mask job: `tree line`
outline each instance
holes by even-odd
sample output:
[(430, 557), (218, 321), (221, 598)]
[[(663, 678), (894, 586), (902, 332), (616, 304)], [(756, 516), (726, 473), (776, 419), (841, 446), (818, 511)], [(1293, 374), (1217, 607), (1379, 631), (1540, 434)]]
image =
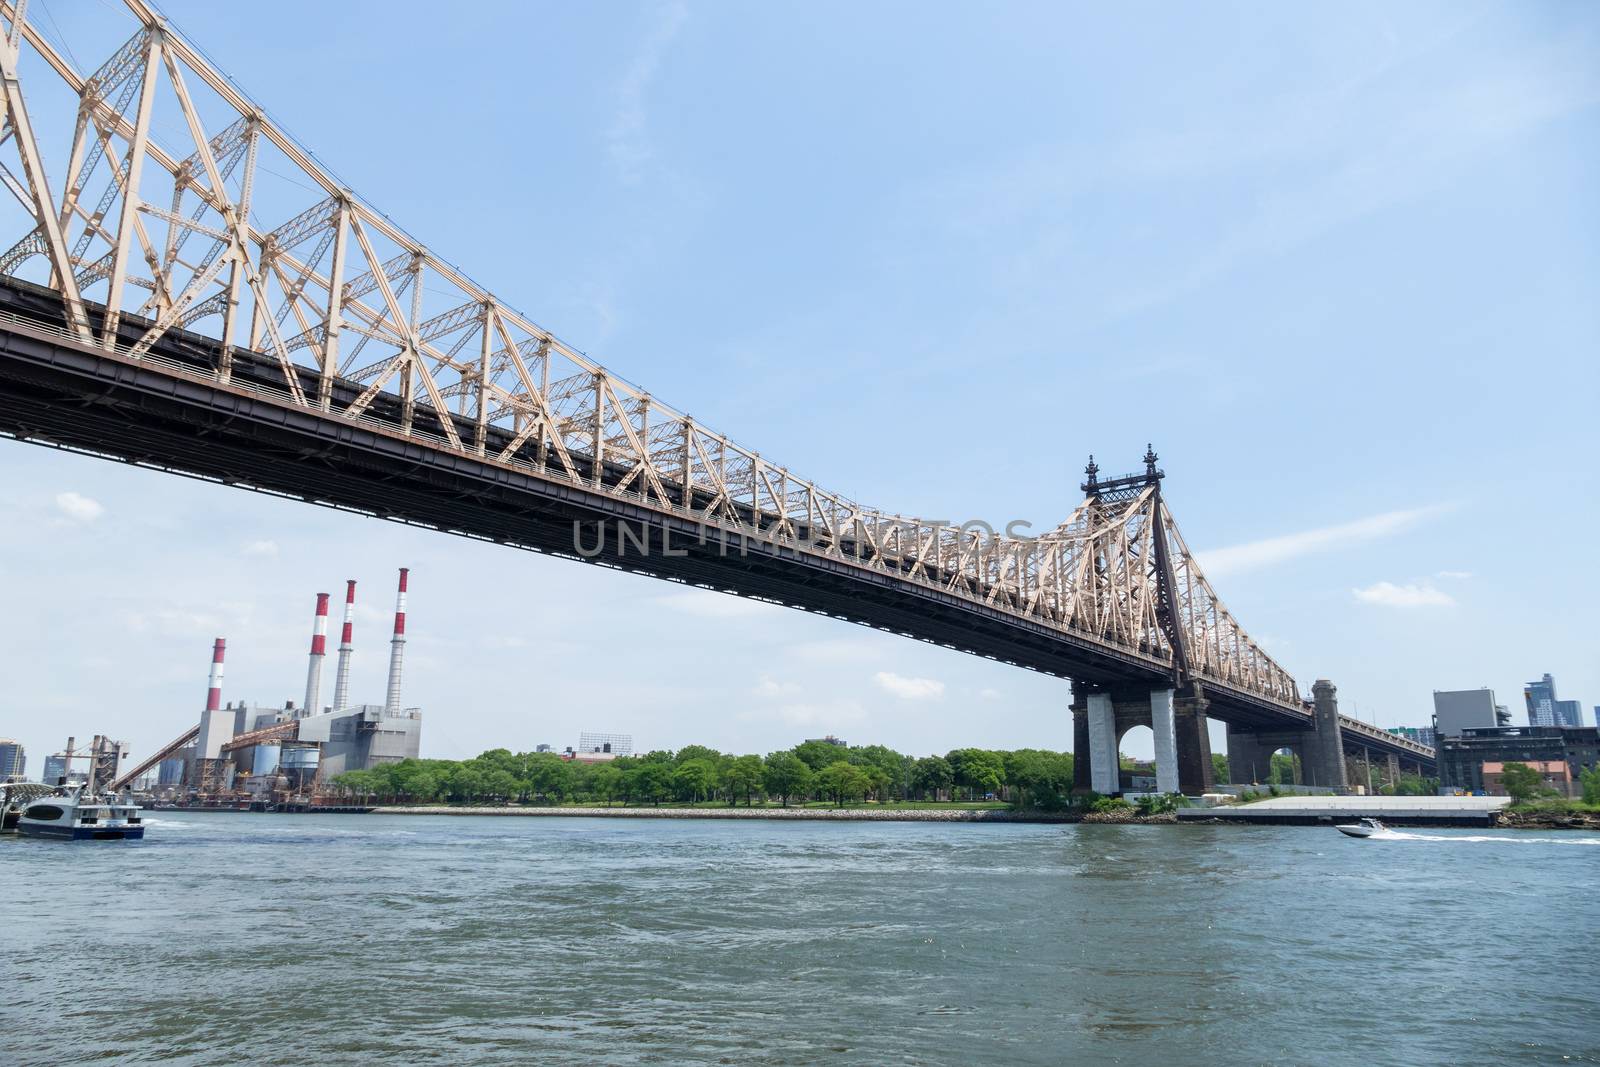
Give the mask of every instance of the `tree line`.
[(345, 796), (388, 802), (660, 804), (664, 802), (745, 804), (776, 802), (783, 806), (826, 801), (840, 806), (867, 800), (879, 802), (1001, 800), (1031, 809), (1058, 810), (1070, 806), (1074, 760), (1070, 753), (1031, 749), (1006, 751), (966, 748), (916, 759), (881, 745), (845, 746), (810, 740), (794, 748), (763, 755), (724, 753), (699, 745), (594, 763), (565, 759), (554, 753), (493, 749), (467, 760), (410, 759), (335, 776), (330, 784)]

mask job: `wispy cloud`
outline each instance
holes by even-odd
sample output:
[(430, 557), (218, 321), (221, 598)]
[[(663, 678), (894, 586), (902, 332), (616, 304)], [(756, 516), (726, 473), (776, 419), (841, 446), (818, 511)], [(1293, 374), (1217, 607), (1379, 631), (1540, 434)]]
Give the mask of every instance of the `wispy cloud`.
[(1474, 578), (1474, 572), (1455, 570), (1442, 570), (1436, 573), (1436, 577), (1443, 579), (1454, 580), (1464, 580)]
[(633, 60), (624, 74), (617, 91), (618, 106), (607, 134), (607, 141), (610, 154), (622, 180), (628, 182), (640, 181), (643, 167), (654, 153), (647, 132), (646, 92), (659, 71), (664, 58), (688, 15), (687, 7), (681, 1), (660, 5), (653, 14), (652, 23)]
[(1370, 586), (1353, 590), (1353, 594), (1359, 601), (1392, 607), (1405, 608), (1454, 606), (1455, 600), (1447, 594), (1427, 584), (1396, 585), (1386, 581), (1380, 581)]
[(774, 699), (791, 698), (800, 695), (801, 688), (797, 683), (785, 681), (779, 681), (767, 675), (762, 675), (751, 691), (752, 695), (765, 699)]
[(1211, 577), (1260, 569), (1310, 554), (1336, 550), (1395, 535), (1447, 510), (1449, 505), (1435, 505), (1421, 508), (1391, 511), (1348, 522), (1198, 553), (1201, 568)]
[(686, 589), (678, 592), (655, 598), (655, 603), (668, 609), (703, 618), (739, 618), (757, 615), (774, 610), (773, 606), (755, 600), (707, 590)]
[(275, 541), (268, 539), (249, 541), (242, 548), (242, 553), (247, 556), (262, 557), (276, 557), (279, 553), (279, 546)]
[(104, 514), (105, 509), (98, 501), (73, 491), (66, 491), (56, 495), (54, 499), (57, 510), (65, 517), (74, 522), (84, 523), (93, 522)]
[(945, 692), (945, 683), (934, 679), (903, 676), (892, 672), (880, 671), (874, 675), (874, 682), (881, 689), (901, 699), (910, 700), (934, 700), (941, 699)]

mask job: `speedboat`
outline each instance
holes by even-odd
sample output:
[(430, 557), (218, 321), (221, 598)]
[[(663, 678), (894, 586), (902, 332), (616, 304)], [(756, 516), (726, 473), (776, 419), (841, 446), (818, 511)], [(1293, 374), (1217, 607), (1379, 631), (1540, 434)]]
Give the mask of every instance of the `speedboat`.
[(24, 836), (77, 840), (141, 840), (145, 830), (138, 806), (108, 798), (100, 798), (88, 793), (83, 785), (60, 787), (51, 794), (30, 801), (21, 811), (16, 824), (17, 831)]
[(1357, 838), (1367, 838), (1387, 829), (1381, 821), (1376, 818), (1361, 818), (1357, 824), (1335, 825), (1335, 829), (1347, 836)]

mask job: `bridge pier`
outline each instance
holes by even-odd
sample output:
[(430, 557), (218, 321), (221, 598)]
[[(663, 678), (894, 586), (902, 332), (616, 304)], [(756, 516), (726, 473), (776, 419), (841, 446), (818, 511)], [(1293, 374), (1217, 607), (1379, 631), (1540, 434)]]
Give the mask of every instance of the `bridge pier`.
[(1154, 752), (1158, 793), (1165, 794), (1180, 791), (1180, 767), (1174, 703), (1174, 691), (1170, 689), (1152, 689), (1149, 696), (1152, 732), (1154, 736)]
[(1206, 713), (1209, 703), (1204, 696), (1197, 692), (1177, 699), (1174, 708), (1174, 724), (1177, 770), (1177, 790), (1187, 796), (1198, 796), (1212, 791), (1214, 784), (1214, 772)]
[(1087, 725), (1089, 746), (1091, 787), (1095, 792), (1108, 796), (1120, 792), (1116, 724), (1112, 696), (1109, 692), (1090, 692), (1087, 698)]
[(1246, 731), (1230, 723), (1227, 728), (1227, 750), (1230, 780), (1234, 783), (1245, 784), (1266, 782), (1271, 768), (1271, 757), (1276, 748), (1265, 741), (1262, 735)]
[(1308, 785), (1340, 789), (1348, 788), (1342, 731), (1339, 721), (1335, 686), (1328, 679), (1318, 679), (1313, 683), (1314, 715), (1314, 729), (1305, 733), (1302, 749), (1304, 774)]

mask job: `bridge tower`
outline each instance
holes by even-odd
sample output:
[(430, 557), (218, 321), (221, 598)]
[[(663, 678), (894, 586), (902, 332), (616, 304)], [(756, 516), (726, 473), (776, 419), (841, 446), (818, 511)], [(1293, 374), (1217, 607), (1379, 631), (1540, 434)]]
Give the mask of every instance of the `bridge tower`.
[(1154, 736), (1157, 791), (1198, 795), (1212, 790), (1214, 779), (1206, 714), (1208, 703), (1201, 683), (1191, 674), (1186, 635), (1177, 606), (1180, 600), (1166, 529), (1169, 520), (1160, 489), (1164, 475), (1152, 446), (1147, 444), (1143, 472), (1102, 481), (1092, 454), (1084, 471), (1085, 519), (1093, 525), (1107, 511), (1149, 494), (1152, 557), (1145, 561), (1152, 571), (1156, 621), (1170, 653), (1170, 676), (1154, 683), (1102, 685), (1074, 682), (1074, 725), (1075, 789), (1110, 794), (1119, 792), (1118, 742), (1128, 728), (1141, 725), (1150, 727)]

